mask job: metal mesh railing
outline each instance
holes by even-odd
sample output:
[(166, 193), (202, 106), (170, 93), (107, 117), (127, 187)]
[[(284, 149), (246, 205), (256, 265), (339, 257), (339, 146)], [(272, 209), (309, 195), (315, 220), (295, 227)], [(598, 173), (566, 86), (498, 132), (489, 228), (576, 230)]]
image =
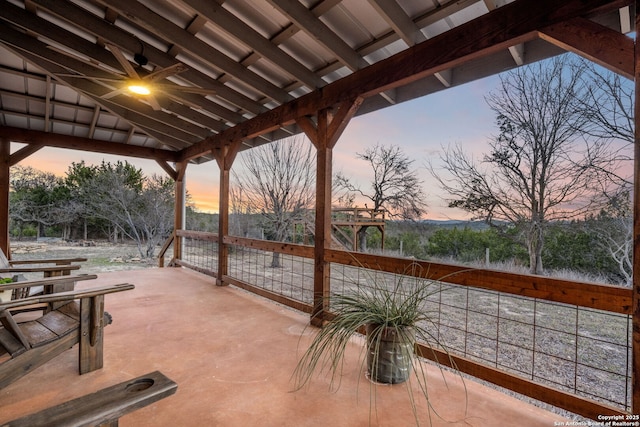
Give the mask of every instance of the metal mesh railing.
[[(494, 368), (573, 394), (598, 401), (629, 411), (631, 407), (631, 316), (465, 286), (433, 282), (431, 294), (423, 307), (432, 320), (425, 326), (446, 351)], [(392, 286), (400, 278), (410, 281), (421, 280), (412, 277), (332, 263), (331, 287), (333, 292), (343, 293), (356, 286), (364, 287), (385, 284)]]
[(217, 241), (200, 239), (196, 237), (182, 237), (182, 260), (192, 266), (208, 271), (215, 272), (218, 268), (218, 245)]
[(308, 304), (313, 304), (313, 276), (314, 270), (313, 259), (236, 245), (229, 245), (228, 268), (228, 276), (275, 294)]

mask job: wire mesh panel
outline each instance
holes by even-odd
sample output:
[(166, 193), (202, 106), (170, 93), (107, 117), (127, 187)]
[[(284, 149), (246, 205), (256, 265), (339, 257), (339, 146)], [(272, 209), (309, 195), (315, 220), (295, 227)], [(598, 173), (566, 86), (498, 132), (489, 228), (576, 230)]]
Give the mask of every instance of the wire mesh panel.
[(238, 245), (229, 245), (228, 268), (228, 275), (235, 279), (275, 294), (308, 304), (313, 304), (313, 276), (314, 270), (313, 259), (293, 255), (286, 253), (275, 252)]
[[(430, 282), (431, 291), (423, 307), (430, 320), (424, 325), (435, 339), (427, 344), (491, 367), (516, 374), (527, 379), (573, 394), (605, 403), (627, 411), (631, 410), (631, 316), (482, 289), (439, 282)], [(331, 291), (341, 293), (353, 292), (357, 288), (370, 288), (381, 285), (396, 286), (399, 280), (416, 281), (416, 285), (425, 285), (425, 281), (413, 277), (332, 263)]]
[(207, 240), (191, 237), (182, 237), (183, 246), (182, 251), (182, 260), (197, 268), (213, 272), (217, 271), (218, 265), (218, 245), (217, 241)]

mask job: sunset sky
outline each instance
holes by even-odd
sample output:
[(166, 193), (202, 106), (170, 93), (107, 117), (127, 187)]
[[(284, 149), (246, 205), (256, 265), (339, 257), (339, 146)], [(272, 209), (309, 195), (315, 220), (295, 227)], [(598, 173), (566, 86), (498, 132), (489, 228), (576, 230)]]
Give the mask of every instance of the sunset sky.
[[(437, 157), (443, 145), (461, 143), (476, 155), (482, 154), (487, 147), (486, 142), (496, 131), (494, 116), (483, 99), (486, 93), (495, 88), (498, 77), (493, 77), (453, 88), (412, 101), (354, 118), (348, 126), (334, 149), (334, 172), (342, 172), (365, 188), (370, 184), (372, 175), (366, 163), (356, 158), (356, 154), (377, 143), (400, 145), (405, 153), (414, 160), (414, 164), (425, 181), (424, 188), (427, 195), (428, 219), (464, 218), (467, 214), (446, 207), (443, 196), (424, 166), (429, 157)], [(218, 170), (217, 163), (212, 161), (201, 165), (189, 165), (186, 174), (187, 189), (199, 211), (218, 212)], [(50, 148), (44, 148), (19, 164), (26, 166), (31, 166), (42, 171), (51, 172), (63, 176), (71, 163), (83, 161), (88, 164), (99, 164), (104, 160), (112, 163), (123, 158), (93, 153)], [(154, 161), (129, 158), (125, 159), (143, 170), (146, 175), (165, 173)], [(20, 144), (12, 144), (13, 152), (19, 148)]]

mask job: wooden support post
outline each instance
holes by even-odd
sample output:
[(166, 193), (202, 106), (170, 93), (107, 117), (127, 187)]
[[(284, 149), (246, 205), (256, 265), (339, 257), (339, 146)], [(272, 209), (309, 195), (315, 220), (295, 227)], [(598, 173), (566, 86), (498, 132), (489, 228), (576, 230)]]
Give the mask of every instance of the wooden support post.
[[(174, 233), (180, 230), (184, 229), (185, 221), (185, 210), (186, 188), (184, 180), (188, 162), (184, 161), (182, 162), (176, 163), (177, 172), (175, 176), (175, 190)], [(182, 259), (182, 238), (176, 233), (173, 244), (173, 259)]]
[[(635, 93), (634, 122), (635, 126), (634, 145), (634, 191), (633, 210), (634, 214), (633, 227), (633, 309), (632, 334), (632, 413), (640, 415), (640, 45), (636, 39), (634, 55)], [(635, 25), (636, 35), (640, 30), (640, 1), (635, 1)]]
[(332, 169), (332, 146), (327, 145), (326, 133), (320, 129), (326, 129), (327, 117), (327, 110), (318, 113), (318, 130), (317, 159), (316, 184), (315, 244), (314, 251), (314, 306), (311, 316), (311, 323), (317, 326), (321, 326), (324, 319), (324, 314), (328, 309), (328, 298), (330, 291), (330, 263), (326, 262), (324, 258), (325, 250), (330, 246), (331, 238), (331, 203)]
[(228, 272), (228, 249), (224, 241), (224, 237), (228, 235), (229, 229), (229, 212), (230, 190), (230, 170), (236, 155), (240, 146), (241, 141), (238, 141), (234, 144), (226, 146), (214, 153), (217, 162), (220, 170), (219, 195), (219, 218), (218, 241), (218, 267), (216, 285), (221, 286), (228, 284), (223, 280)]
[(0, 138), (0, 217), (4, 217), (5, 221), (0, 221), (0, 250), (11, 260), (9, 234), (9, 194), (10, 172), (10, 140), (4, 138)]
[(316, 125), (307, 117), (300, 118), (296, 121), (314, 145), (317, 151), (315, 236), (314, 253), (314, 304), (311, 316), (311, 324), (321, 326), (325, 317), (325, 313), (328, 309), (330, 290), (330, 263), (326, 261), (325, 256), (326, 249), (330, 248), (331, 240), (331, 204), (332, 172), (332, 150), (347, 125), (362, 103), (362, 99), (358, 98), (339, 104), (336, 109), (325, 109), (318, 112)]

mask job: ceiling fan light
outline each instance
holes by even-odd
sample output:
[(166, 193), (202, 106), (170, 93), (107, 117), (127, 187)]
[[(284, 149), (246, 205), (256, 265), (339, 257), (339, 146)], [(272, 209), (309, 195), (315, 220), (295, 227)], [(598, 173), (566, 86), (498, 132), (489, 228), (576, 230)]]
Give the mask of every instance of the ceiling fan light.
[(143, 83), (138, 82), (129, 84), (128, 89), (131, 92), (140, 95), (148, 95), (152, 94), (148, 86)]

